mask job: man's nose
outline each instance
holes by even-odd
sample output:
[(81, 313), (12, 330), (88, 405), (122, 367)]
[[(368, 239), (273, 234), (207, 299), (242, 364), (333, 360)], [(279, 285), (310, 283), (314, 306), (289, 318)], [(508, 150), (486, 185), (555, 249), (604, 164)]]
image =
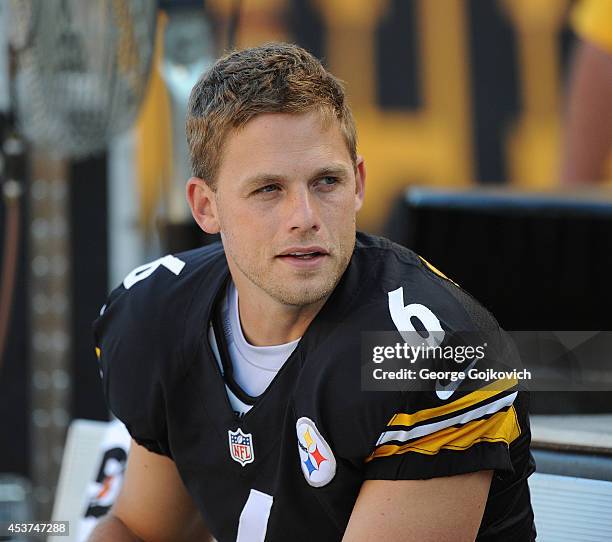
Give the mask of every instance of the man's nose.
[(305, 231), (313, 230), (318, 231), (320, 228), (320, 220), (315, 198), (306, 187), (292, 192), (287, 200), (287, 205), (288, 223), (291, 230), (296, 231), (298, 230)]

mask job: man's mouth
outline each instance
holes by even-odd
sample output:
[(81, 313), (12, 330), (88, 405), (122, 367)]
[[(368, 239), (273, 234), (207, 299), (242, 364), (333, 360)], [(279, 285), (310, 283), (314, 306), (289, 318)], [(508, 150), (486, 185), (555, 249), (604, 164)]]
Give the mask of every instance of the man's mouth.
[(322, 247), (312, 245), (314, 246), (299, 246), (289, 247), (277, 256), (284, 257), (291, 257), (298, 258), (307, 259), (319, 256), (327, 255), (330, 253)]
[(284, 255), (281, 256), (283, 257), (293, 257), (305, 260), (313, 258), (324, 254), (320, 252), (314, 251), (316, 252), (299, 252), (291, 253)]
[(291, 262), (308, 261), (318, 261), (329, 255), (329, 252), (323, 248), (318, 246), (310, 246), (308, 247), (290, 247), (277, 256), (280, 258)]

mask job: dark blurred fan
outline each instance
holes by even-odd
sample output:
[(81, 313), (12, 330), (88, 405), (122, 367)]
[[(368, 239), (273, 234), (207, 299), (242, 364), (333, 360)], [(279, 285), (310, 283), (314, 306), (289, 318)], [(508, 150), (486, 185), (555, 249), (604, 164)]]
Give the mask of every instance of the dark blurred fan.
[(146, 88), (153, 53), (157, 8), (156, 0), (11, 0), (11, 43), (17, 51), (16, 95), (19, 124), (25, 137), (39, 147), (51, 150), (63, 157), (80, 157), (103, 150), (112, 137), (130, 127), (136, 116)]

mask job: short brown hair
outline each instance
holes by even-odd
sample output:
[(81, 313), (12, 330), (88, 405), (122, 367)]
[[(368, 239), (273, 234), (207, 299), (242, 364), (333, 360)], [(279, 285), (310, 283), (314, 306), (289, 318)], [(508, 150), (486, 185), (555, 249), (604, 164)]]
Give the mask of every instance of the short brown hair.
[(221, 58), (200, 78), (193, 88), (189, 99), (186, 126), (186, 131), (190, 154), (192, 174), (205, 180), (214, 188), (225, 140), (230, 131), (241, 128), (257, 114), (278, 112), (295, 114), (317, 111), (321, 113), (325, 123), (334, 118), (339, 121), (352, 161), (356, 165), (356, 131), (352, 114), (346, 100), (342, 82), (325, 69), (319, 60), (299, 46), (285, 43), (270, 43), (261, 46), (232, 52)]

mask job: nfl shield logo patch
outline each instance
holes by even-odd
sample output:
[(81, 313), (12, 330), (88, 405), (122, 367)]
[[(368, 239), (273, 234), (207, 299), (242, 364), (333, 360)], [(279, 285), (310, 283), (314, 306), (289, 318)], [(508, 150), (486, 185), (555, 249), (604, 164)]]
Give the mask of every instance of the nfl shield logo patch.
[(228, 430), (230, 454), (232, 458), (243, 466), (243, 467), (254, 461), (254, 451), (252, 434), (243, 432), (239, 427), (236, 431)]

